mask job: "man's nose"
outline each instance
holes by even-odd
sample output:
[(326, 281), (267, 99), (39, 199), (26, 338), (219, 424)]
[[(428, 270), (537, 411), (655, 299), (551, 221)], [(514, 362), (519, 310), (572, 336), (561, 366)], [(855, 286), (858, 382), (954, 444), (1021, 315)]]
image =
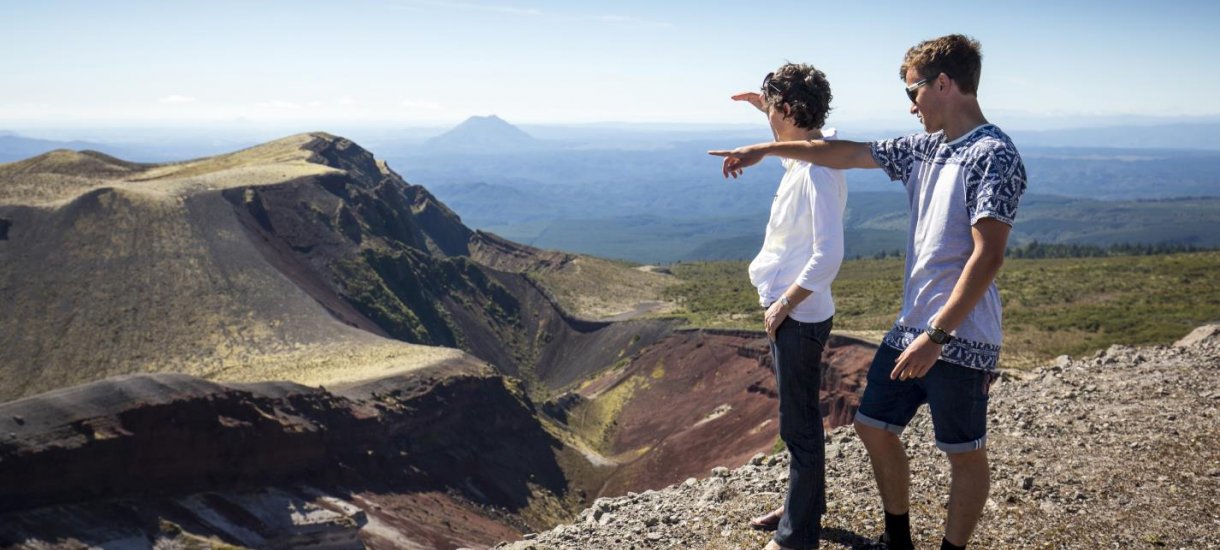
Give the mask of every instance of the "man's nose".
[(909, 109), (910, 114), (915, 115), (919, 114), (918, 113), (918, 107), (913, 101)]

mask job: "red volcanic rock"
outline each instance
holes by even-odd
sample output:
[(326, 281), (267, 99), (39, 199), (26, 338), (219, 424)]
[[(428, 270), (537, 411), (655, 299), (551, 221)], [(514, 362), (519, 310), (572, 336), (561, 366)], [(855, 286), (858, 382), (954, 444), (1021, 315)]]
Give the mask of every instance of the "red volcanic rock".
[[(486, 545), (544, 525), (528, 525), (515, 516), (540, 495), (560, 501), (570, 489), (555, 454), (563, 444), (543, 429), (528, 398), (484, 365), (452, 363), (348, 387), (336, 392), (285, 383), (223, 385), (177, 374), (125, 376), (0, 404), (0, 548), (35, 536), (102, 535), (92, 525), (71, 518), (96, 517), (114, 531), (157, 532), (157, 517), (193, 524), (195, 533), (210, 534), (210, 515), (217, 511), (257, 537), (243, 540), (258, 547), (316, 532), (321, 540), (354, 540), (354, 530), (372, 520), (377, 522), (369, 533), (400, 533), (405, 539), (359, 534), (375, 547), (401, 547), (404, 539), (434, 547)], [(270, 487), (297, 487), (285, 494)], [(304, 486), (329, 488), (326, 495)], [(303, 512), (286, 517), (286, 510), (299, 508)], [(313, 523), (298, 525), (297, 514)]]
[[(642, 351), (625, 369), (610, 371), (581, 389), (579, 401), (594, 402), (600, 399), (625, 399), (603, 452), (622, 462), (605, 482), (599, 494), (610, 495), (666, 486), (692, 476), (702, 476), (714, 466), (738, 467), (756, 453), (770, 450), (778, 437), (777, 400), (768, 342), (762, 333), (743, 331), (683, 330)], [(857, 408), (875, 346), (849, 338), (833, 335), (824, 355), (822, 409), (828, 427), (849, 423)]]
[(823, 356), (823, 373), (821, 393), (821, 409), (827, 428), (851, 424), (859, 405), (859, 401), (867, 381), (867, 374), (877, 347), (856, 339), (833, 335)]

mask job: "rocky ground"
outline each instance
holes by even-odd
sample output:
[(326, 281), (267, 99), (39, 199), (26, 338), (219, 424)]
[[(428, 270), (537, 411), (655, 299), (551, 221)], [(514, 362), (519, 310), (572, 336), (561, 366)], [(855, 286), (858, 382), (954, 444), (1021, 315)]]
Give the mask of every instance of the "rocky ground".
[[(975, 548), (1220, 548), (1220, 429), (1217, 423), (1220, 389), (1216, 369), (1220, 364), (1220, 325), (1203, 326), (1173, 346), (1138, 348), (1115, 346), (1084, 359), (1063, 358), (1031, 371), (1009, 374), (993, 388), (989, 429), (992, 489), (981, 523), (971, 544)], [(599, 500), (573, 523), (496, 547), (504, 550), (682, 548), (724, 549), (761, 548), (770, 536), (747, 528), (748, 519), (781, 503), (787, 476), (787, 456), (757, 456), (740, 469), (715, 468), (707, 479), (692, 479), (661, 490)], [(864, 449), (848, 426), (828, 433), (828, 512), (824, 521), (823, 548), (867, 548), (882, 529), (880, 505)], [(918, 547), (937, 548), (944, 518), (948, 479), (948, 463), (933, 444), (929, 415), (922, 411), (905, 434), (912, 469), (912, 528)]]

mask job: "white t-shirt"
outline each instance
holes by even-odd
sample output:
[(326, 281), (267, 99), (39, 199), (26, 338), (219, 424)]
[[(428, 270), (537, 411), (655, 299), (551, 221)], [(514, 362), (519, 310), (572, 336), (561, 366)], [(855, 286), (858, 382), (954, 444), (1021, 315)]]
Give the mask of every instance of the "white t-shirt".
[[(758, 289), (761, 305), (766, 307), (776, 301), (793, 283), (813, 292), (789, 311), (789, 316), (800, 322), (822, 322), (834, 315), (835, 309), (830, 287), (840, 267), (843, 256), (843, 222), (847, 193), (845, 178), (842, 171), (811, 164), (803, 161), (782, 159), (786, 170), (774, 198), (762, 248), (749, 267), (750, 282)], [(823, 131), (824, 139), (834, 139), (834, 130)]]
[[(973, 250), (972, 225), (982, 218), (992, 218), (1011, 225), (1016, 215), (1019, 200), (1026, 188), (1026, 174), (1021, 157), (1009, 137), (994, 125), (984, 124), (952, 142), (945, 142), (943, 132), (919, 134), (871, 143), (872, 156), (891, 179), (902, 181), (908, 194), (910, 215), (902, 310), (893, 328), (883, 342), (902, 351), (927, 327), (947, 302)], [(948, 362), (985, 371), (996, 370), (1002, 340), (1000, 299), (994, 280), (980, 301), (954, 332), (955, 339), (943, 348), (940, 358)]]

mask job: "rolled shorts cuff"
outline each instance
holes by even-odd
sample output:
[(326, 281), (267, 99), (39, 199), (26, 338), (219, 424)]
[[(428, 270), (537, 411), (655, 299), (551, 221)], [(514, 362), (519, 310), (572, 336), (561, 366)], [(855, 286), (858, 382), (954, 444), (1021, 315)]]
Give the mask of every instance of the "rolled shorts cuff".
[(868, 416), (857, 411), (854, 421), (871, 427), (888, 431), (897, 435), (901, 435), (907, 426), (891, 424), (885, 422)]
[(976, 440), (960, 443), (956, 443), (950, 444), (937, 440), (936, 445), (941, 451), (947, 454), (958, 454), (986, 448), (987, 435), (984, 436)]

